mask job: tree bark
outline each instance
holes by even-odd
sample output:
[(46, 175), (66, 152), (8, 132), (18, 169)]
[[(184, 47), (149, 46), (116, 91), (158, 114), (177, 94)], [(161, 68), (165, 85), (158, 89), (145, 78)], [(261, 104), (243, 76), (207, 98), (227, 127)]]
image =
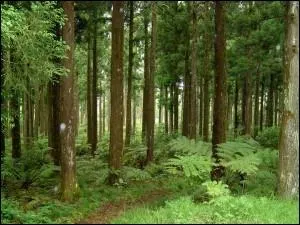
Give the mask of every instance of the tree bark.
[(182, 129), (182, 135), (188, 137), (189, 133), (189, 126), (188, 126), (190, 118), (189, 102), (190, 100), (190, 80), (191, 80), (189, 64), (189, 34), (188, 37), (186, 39), (186, 44), (185, 61), (185, 65), (184, 84), (184, 91), (183, 110)]
[(273, 125), (273, 115), (274, 97), (274, 78), (275, 80), (274, 74), (271, 74), (270, 79), (270, 83), (268, 93), (267, 107), (266, 120), (266, 126), (268, 127), (272, 127)]
[(124, 1), (113, 1), (112, 24), (112, 40), (111, 67), (112, 71), (111, 78), (111, 85), (110, 89), (111, 95), (111, 105), (110, 128), (110, 135), (109, 158), (109, 164), (110, 172), (108, 180), (110, 184), (116, 183), (118, 176), (115, 170), (119, 170), (122, 165), (123, 143), (123, 41), (124, 7)]
[(251, 130), (252, 112), (252, 106), (251, 81), (251, 77), (249, 73), (246, 73), (244, 79), (243, 93), (242, 106), (242, 119), (243, 127), (242, 134), (245, 135), (251, 135)]
[(151, 9), (152, 7), (152, 24), (151, 39), (150, 60), (150, 67), (149, 80), (148, 99), (147, 112), (148, 110), (147, 117), (147, 127), (146, 125), (147, 130), (146, 134), (147, 138), (147, 155), (146, 164), (150, 163), (153, 159), (154, 134), (155, 115), (155, 111), (154, 84), (155, 68), (156, 46), (156, 2), (152, 2)]
[[(214, 105), (213, 122), (212, 145), (212, 157), (218, 164), (219, 158), (217, 154), (217, 144), (226, 142), (226, 95), (227, 91), (226, 84), (225, 61), (225, 41), (224, 22), (225, 16), (224, 7), (224, 3), (217, 1), (215, 4), (215, 27), (216, 31), (215, 35), (215, 86)], [(214, 180), (219, 180), (224, 174), (224, 170), (221, 166), (217, 166), (212, 169), (211, 178)]]
[(258, 133), (259, 127), (259, 94), (260, 78), (260, 73), (259, 69), (260, 65), (259, 63), (256, 75), (255, 92), (255, 98), (254, 115), (254, 137), (256, 137)]
[(165, 132), (167, 135), (169, 131), (168, 127), (169, 129), (168, 116), (168, 107), (169, 109), (168, 104), (169, 106), (168, 101), (168, 87), (166, 84), (165, 89), (165, 99), (164, 103), (165, 102), (164, 106), (166, 107), (164, 107), (165, 111)]
[(237, 137), (238, 135), (239, 118), (238, 115), (238, 104), (239, 96), (239, 92), (238, 77), (236, 77), (235, 82), (235, 92), (234, 109), (234, 114), (235, 112), (234, 118), (235, 122), (234, 120), (234, 137)]
[[(97, 146), (97, 87), (96, 89), (97, 85), (97, 23), (94, 24), (93, 37), (93, 66), (92, 81), (91, 100), (91, 117), (92, 121), (91, 128), (92, 126), (92, 131), (91, 138), (92, 136), (91, 143), (91, 151), (93, 158), (95, 155), (95, 154)], [(94, 17), (96, 17), (96, 10), (94, 10)]]
[(179, 119), (178, 112), (179, 102), (178, 98), (179, 98), (178, 87), (175, 82), (174, 87), (174, 130), (177, 134), (178, 130)]
[(143, 142), (145, 140), (146, 124), (146, 119), (147, 115), (146, 114), (147, 110), (145, 110), (148, 104), (147, 101), (148, 97), (147, 99), (146, 93), (148, 93), (148, 85), (146, 85), (146, 80), (148, 80), (149, 72), (150, 74), (149, 61), (148, 42), (148, 27), (149, 19), (146, 11), (145, 10), (144, 21), (144, 63), (144, 81), (143, 98), (143, 102), (142, 121), (142, 138)]
[(203, 135), (203, 119), (204, 103), (204, 93), (203, 86), (204, 88), (203, 83), (203, 78), (204, 77), (200, 76), (199, 89), (200, 89), (199, 96), (199, 136), (202, 137)]
[(128, 87), (127, 98), (126, 117), (126, 131), (125, 142), (125, 146), (129, 146), (130, 145), (131, 131), (131, 110), (132, 82), (132, 78), (133, 58), (133, 20), (134, 14), (133, 5), (133, 1), (130, 1), (129, 4), (130, 9), (129, 22), (129, 47), (128, 52), (129, 50), (128, 63)]
[(279, 185), (278, 192), (282, 197), (287, 198), (299, 197), (299, 2), (294, 1), (286, 3), (285, 33), (285, 37), (284, 74), (284, 90), (285, 94), (284, 109), (281, 129), (280, 133), (279, 150)]
[(67, 17), (67, 21), (63, 27), (62, 32), (63, 39), (70, 48), (66, 52), (66, 58), (62, 60), (64, 67), (69, 70), (67, 76), (61, 77), (60, 88), (60, 106), (59, 110), (60, 132), (60, 138), (61, 158), (60, 162), (61, 166), (61, 196), (63, 201), (73, 201), (75, 198), (78, 191), (78, 185), (76, 179), (76, 167), (75, 138), (74, 121), (75, 117), (74, 112), (74, 47), (74, 19), (75, 15), (74, 10), (74, 1), (63, 1), (62, 4), (63, 10)]
[(10, 105), (12, 120), (11, 130), (12, 144), (12, 158), (15, 159), (20, 158), (21, 156), (21, 147), (20, 128), (20, 111), (19, 98), (16, 90), (12, 90), (12, 94), (11, 98)]
[(191, 8), (192, 18), (192, 38), (191, 67), (191, 75), (190, 96), (190, 111), (189, 132), (189, 136), (188, 134), (189, 139), (196, 139), (196, 114), (197, 100), (196, 96), (197, 70), (196, 57), (197, 53), (196, 44), (197, 46), (196, 33), (196, 28), (197, 24), (196, 15), (196, 11), (194, 7), (195, 2), (192, 2)]
[(205, 35), (205, 42), (206, 40), (205, 47), (204, 66), (204, 76), (203, 95), (203, 121), (203, 141), (204, 141), (208, 142), (209, 132), (209, 118), (210, 98), (209, 92), (210, 78), (210, 57), (211, 41), (210, 41), (208, 32), (206, 32)]
[(260, 98), (261, 102), (260, 103), (260, 131), (264, 130), (263, 129), (264, 121), (263, 115), (264, 117), (264, 91), (265, 83), (265, 79), (263, 76), (261, 84), (261, 92), (260, 96), (261, 94)]
[[(92, 71), (92, 66), (91, 61), (92, 63), (91, 56), (92, 58), (91, 47), (91, 36), (90, 32), (89, 30), (87, 40), (88, 44), (88, 50), (87, 69), (87, 142), (90, 147), (91, 147), (92, 143), (92, 108), (91, 89)], [(90, 30), (89, 28), (87, 29)], [(92, 155), (92, 150), (91, 153)]]

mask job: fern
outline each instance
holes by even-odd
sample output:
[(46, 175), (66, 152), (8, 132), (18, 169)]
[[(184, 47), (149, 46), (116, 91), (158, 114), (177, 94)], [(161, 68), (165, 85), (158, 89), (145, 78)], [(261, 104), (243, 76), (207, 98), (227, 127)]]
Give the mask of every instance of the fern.
[(214, 181), (208, 181), (204, 183), (203, 182), (202, 186), (205, 186), (207, 190), (207, 194), (213, 198), (215, 198), (221, 196), (225, 196), (230, 194), (230, 190), (228, 189), (228, 185), (223, 183), (222, 182), (221, 180), (220, 182)]
[(179, 156), (175, 157), (177, 158), (172, 158), (167, 161), (164, 165), (165, 168), (167, 172), (174, 174), (183, 173), (187, 177), (197, 177), (201, 178), (206, 177), (208, 176), (210, 171), (211, 171), (212, 163), (211, 157), (205, 156), (201, 156), (194, 154), (195, 155)]
[(219, 164), (224, 167), (229, 169), (234, 172), (238, 172), (243, 174), (243, 173), (248, 175), (253, 174), (255, 174), (261, 161), (258, 155), (256, 154), (257, 150), (257, 146), (255, 142), (250, 143), (246, 141), (244, 142), (229, 142), (223, 143), (218, 145), (217, 149), (218, 153), (217, 154), (220, 159), (220, 160)]
[(169, 147), (169, 151), (174, 152), (175, 152), (175, 154), (185, 155), (188, 154), (197, 154), (205, 156), (209, 156), (211, 153), (211, 145), (208, 143), (200, 141), (196, 141), (193, 139), (191, 140), (183, 136), (182, 136), (169, 142), (168, 147)]

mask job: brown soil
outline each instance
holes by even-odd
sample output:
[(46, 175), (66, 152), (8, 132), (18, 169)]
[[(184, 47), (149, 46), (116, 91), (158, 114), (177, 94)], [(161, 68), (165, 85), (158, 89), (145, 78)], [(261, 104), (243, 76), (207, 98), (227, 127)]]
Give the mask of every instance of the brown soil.
[(109, 224), (111, 220), (122, 215), (125, 211), (130, 209), (135, 208), (144, 204), (148, 204), (157, 200), (163, 196), (170, 194), (167, 190), (157, 189), (156, 189), (146, 193), (138, 198), (133, 200), (123, 199), (116, 202), (109, 202), (102, 206), (86, 218), (76, 223), (77, 224)]

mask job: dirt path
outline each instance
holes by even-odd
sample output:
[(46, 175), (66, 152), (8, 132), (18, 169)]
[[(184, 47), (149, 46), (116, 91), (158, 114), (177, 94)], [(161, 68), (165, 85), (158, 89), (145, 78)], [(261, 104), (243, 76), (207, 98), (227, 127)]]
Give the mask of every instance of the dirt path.
[(153, 202), (164, 196), (165, 196), (171, 193), (166, 190), (160, 189), (155, 189), (153, 190), (148, 192), (136, 199), (132, 200), (120, 200), (117, 202), (108, 202), (91, 214), (86, 218), (76, 223), (77, 224), (109, 224), (111, 220), (122, 215), (125, 211), (130, 209), (135, 208), (144, 204), (148, 204)]

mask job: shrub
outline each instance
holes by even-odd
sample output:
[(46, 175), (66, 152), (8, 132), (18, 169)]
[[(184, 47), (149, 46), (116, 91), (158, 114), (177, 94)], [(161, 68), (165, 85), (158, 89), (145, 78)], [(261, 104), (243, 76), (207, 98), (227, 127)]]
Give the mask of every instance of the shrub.
[(258, 137), (257, 135), (256, 139), (262, 146), (271, 148), (278, 149), (279, 139), (280, 128), (278, 127), (268, 127), (270, 128), (266, 128), (261, 132), (259, 132)]

